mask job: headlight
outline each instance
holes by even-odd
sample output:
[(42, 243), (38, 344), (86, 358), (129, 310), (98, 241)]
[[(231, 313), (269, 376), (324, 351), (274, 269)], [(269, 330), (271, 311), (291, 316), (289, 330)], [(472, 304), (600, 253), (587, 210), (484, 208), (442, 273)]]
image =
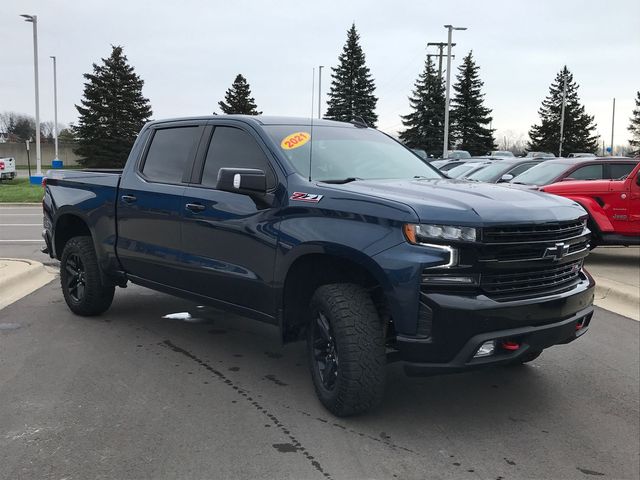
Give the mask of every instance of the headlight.
[(421, 244), (428, 243), (432, 240), (447, 240), (471, 242), (475, 242), (478, 236), (476, 228), (472, 227), (426, 224), (405, 224), (403, 228), (405, 236), (410, 243), (415, 244)]

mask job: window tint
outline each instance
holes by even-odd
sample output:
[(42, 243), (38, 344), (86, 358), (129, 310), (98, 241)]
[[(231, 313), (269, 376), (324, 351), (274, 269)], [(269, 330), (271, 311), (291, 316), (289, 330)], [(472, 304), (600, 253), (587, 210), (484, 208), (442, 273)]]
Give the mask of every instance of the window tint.
[(587, 165), (579, 168), (571, 173), (570, 172), (566, 177), (578, 180), (592, 180), (603, 179), (603, 164), (594, 164), (592, 165)]
[(623, 179), (627, 177), (631, 172), (635, 166), (634, 164), (609, 164), (610, 172), (610, 178), (614, 180)]
[(533, 166), (538, 164), (535, 163), (528, 163), (524, 164), (521, 164), (517, 166), (508, 172), (510, 174), (514, 176), (514, 177), (517, 176), (531, 168)]
[(149, 180), (158, 182), (169, 183), (181, 183), (185, 166), (190, 158), (197, 136), (199, 128), (195, 126), (193, 127), (184, 127), (160, 129), (156, 130), (147, 154), (143, 167), (142, 172)]
[(206, 157), (201, 183), (207, 186), (216, 187), (219, 168), (250, 168), (263, 170), (267, 177), (267, 189), (274, 188), (276, 182), (275, 177), (269, 165), (268, 160), (255, 140), (247, 133), (237, 128), (229, 127), (216, 127)]

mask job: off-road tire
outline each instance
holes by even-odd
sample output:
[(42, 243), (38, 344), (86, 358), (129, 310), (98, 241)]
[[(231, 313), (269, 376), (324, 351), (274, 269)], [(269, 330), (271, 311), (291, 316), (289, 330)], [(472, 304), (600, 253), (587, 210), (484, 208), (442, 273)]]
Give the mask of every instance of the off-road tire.
[[(95, 316), (104, 313), (110, 306), (114, 296), (115, 286), (103, 282), (91, 236), (78, 236), (70, 239), (64, 247), (60, 262), (60, 278), (63, 295), (68, 306), (73, 313), (83, 316)], [(74, 267), (81, 263), (83, 287), (82, 295), (78, 294), (78, 289), (74, 289), (74, 272), (79, 270)]]
[[(315, 292), (310, 303), (310, 322), (307, 330), (308, 356), (313, 383), (318, 397), (323, 405), (335, 415), (340, 417), (358, 414), (368, 411), (381, 401), (384, 394), (386, 357), (383, 326), (371, 297), (363, 287), (355, 284), (327, 284), (319, 287)], [(326, 389), (314, 351), (314, 343), (321, 337), (313, 326), (321, 313), (328, 322), (334, 339), (338, 358), (334, 384), (332, 389)]]

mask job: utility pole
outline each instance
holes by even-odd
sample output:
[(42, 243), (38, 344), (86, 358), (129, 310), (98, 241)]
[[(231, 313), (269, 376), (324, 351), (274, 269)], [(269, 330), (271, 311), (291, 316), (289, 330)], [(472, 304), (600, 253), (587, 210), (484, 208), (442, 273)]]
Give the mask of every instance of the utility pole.
[(25, 19), (25, 21), (33, 24), (33, 37), (34, 59), (35, 96), (35, 108), (36, 148), (36, 176), (42, 176), (41, 167), (41, 156), (40, 133), (39, 97), (38, 63), (37, 23), (37, 16), (35, 15), (22, 14), (21, 16)]
[(53, 68), (54, 90), (54, 138), (55, 152), (54, 161), (59, 161), (58, 138), (58, 131), (57, 108), (57, 79), (56, 60), (56, 56), (50, 56), (53, 62)]
[(613, 98), (612, 122), (611, 133), (611, 150), (610, 155), (613, 156), (614, 144), (614, 136), (615, 116), (615, 98)]
[(566, 99), (567, 77), (568, 72), (567, 72), (565, 67), (564, 75), (563, 90), (561, 110), (560, 131), (559, 153), (559, 157), (562, 157), (562, 153), (564, 128), (564, 124), (565, 108)]
[(322, 89), (321, 83), (322, 85), (322, 69), (325, 67), (321, 65), (319, 66), (318, 83), (318, 119), (321, 119), (321, 113), (322, 107), (321, 109), (322, 92), (321, 87)]
[(450, 25), (443, 26), (448, 29), (447, 56), (446, 83), (445, 113), (444, 122), (444, 131), (443, 154), (443, 158), (448, 158), (449, 125), (449, 114), (450, 92), (450, 82), (451, 60), (452, 36), (452, 30), (466, 30), (466, 27), (454, 27)]
[[(432, 46), (436, 46), (439, 50), (439, 54), (428, 54), (428, 57), (439, 57), (438, 65), (439, 69), (439, 75), (441, 79), (442, 75), (442, 60), (445, 55), (444, 55), (443, 51), (444, 47), (448, 46), (448, 43), (442, 42), (429, 42), (426, 47)], [(457, 44), (453, 43), (452, 42), (451, 47), (453, 47)], [(452, 58), (456, 58), (453, 55)]]
[[(427, 54), (427, 58), (438, 57), (439, 69), (439, 78), (442, 79), (442, 58), (446, 56), (445, 54)], [(452, 55), (451, 58), (455, 60), (455, 55)], [(456, 45), (452, 44), (452, 47)]]

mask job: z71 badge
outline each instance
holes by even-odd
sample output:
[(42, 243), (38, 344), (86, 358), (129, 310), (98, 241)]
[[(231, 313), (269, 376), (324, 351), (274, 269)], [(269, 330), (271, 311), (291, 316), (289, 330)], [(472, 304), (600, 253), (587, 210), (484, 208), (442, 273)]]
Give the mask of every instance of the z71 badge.
[(323, 197), (323, 195), (316, 194), (312, 194), (301, 192), (295, 192), (291, 195), (290, 200), (293, 200), (314, 203), (318, 203)]

